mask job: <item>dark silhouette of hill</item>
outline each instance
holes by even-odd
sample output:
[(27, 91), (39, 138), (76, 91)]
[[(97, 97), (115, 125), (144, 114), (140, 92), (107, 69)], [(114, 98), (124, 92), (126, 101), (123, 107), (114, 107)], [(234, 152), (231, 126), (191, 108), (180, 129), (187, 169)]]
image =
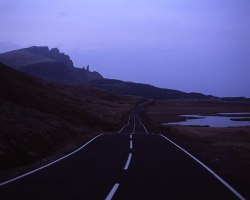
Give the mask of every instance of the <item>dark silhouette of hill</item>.
[(103, 131), (109, 131), (118, 130), (125, 119), (127, 120), (127, 115), (137, 102), (137, 99), (113, 94), (84, 86), (79, 86), (61, 85), (45, 81), (15, 70), (0, 63), (0, 159), (0, 170), (10, 168), (21, 166), (46, 157), (56, 153), (68, 146), (73, 145), (80, 144), (84, 138), (93, 133), (97, 133)]
[(27, 48), (12, 51), (0, 54), (0, 62), (20, 71), (25, 72), (31, 75), (41, 78), (45, 80), (66, 84), (74, 85), (81, 84), (85, 83), (85, 82), (97, 79), (102, 79), (102, 77), (99, 73), (95, 72), (91, 72), (84, 68), (77, 68), (73, 66), (73, 63), (69, 56), (62, 53), (56, 48), (52, 48), (50, 51), (48, 47), (40, 47), (35, 46)]
[(151, 85), (139, 83), (127, 82), (122, 81), (118, 80), (108, 79), (101, 79), (99, 80), (94, 80), (87, 83), (89, 85), (93, 87), (98, 88), (109, 91), (119, 94), (126, 95), (140, 96), (146, 98), (163, 100), (166, 99), (209, 99), (216, 98), (210, 95), (206, 95), (199, 93), (187, 93), (176, 90), (159, 88)]
[(89, 72), (89, 66), (86, 68), (77, 68), (73, 66), (73, 63), (69, 56), (62, 53), (56, 48), (49, 49), (48, 47), (40, 47), (35, 46), (27, 48), (21, 49), (0, 54), (0, 62), (20, 71), (27, 73), (33, 76), (41, 78), (45, 80), (67, 85), (86, 85), (119, 94), (124, 95), (140, 96), (146, 98), (162, 100), (175, 99), (181, 99), (202, 100), (206, 99), (219, 101), (234, 102), (248, 102), (249, 104), (250, 99), (245, 98), (243, 97), (221, 98), (194, 92), (188, 93), (176, 90), (155, 87), (151, 85), (139, 83), (127, 82), (119, 80), (105, 79), (97, 72)]
[(204, 99), (210, 98), (213, 96), (209, 96), (198, 93), (187, 93), (176, 90), (158, 88), (147, 84), (134, 83), (130, 82), (126, 82), (118, 80), (104, 79), (99, 73), (95, 72), (90, 72), (88, 67), (80, 69), (81, 68), (75, 68), (69, 56), (62, 53), (56, 48), (52, 48), (50, 51), (48, 47), (41, 47), (33, 46), (35, 47), (26, 48), (0, 54), (0, 62), (1, 62), (23, 72), (25, 72), (31, 75), (41, 78), (45, 80), (51, 81), (63, 84), (74, 85), (79, 85), (86, 84), (90, 86), (106, 90), (111, 92), (120, 94), (125, 95), (130, 95), (139, 96), (147, 98), (158, 99), (177, 99), (181, 98)]
[(60, 53), (59, 49), (57, 48), (53, 48), (50, 50), (49, 51), (48, 47), (44, 47), (32, 46), (34, 47), (26, 48), (25, 50), (35, 54), (42, 55), (53, 60), (60, 62), (67, 66), (69, 68), (74, 68), (73, 63), (69, 56), (63, 53)]
[(225, 102), (240, 103), (244, 103), (249, 104), (250, 102), (250, 98), (242, 97), (218, 97), (211, 95), (207, 95), (200, 93), (196, 93), (194, 92), (188, 93), (177, 90), (170, 89), (160, 88), (147, 84), (138, 83), (121, 81), (120, 80), (108, 79), (101, 79), (97, 80), (93, 80), (86, 83), (88, 85), (92, 87), (101, 89), (112, 92), (117, 94), (126, 95), (138, 96), (151, 99), (162, 100), (177, 100), (177, 99), (185, 101), (201, 101), (205, 100), (214, 101)]

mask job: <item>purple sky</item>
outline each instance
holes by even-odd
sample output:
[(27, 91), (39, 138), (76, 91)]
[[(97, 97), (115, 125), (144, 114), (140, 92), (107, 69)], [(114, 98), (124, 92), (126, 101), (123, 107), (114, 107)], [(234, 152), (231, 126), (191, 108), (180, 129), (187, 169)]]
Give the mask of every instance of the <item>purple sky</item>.
[(11, 50), (36, 45), (55, 47), (70, 55), (76, 67), (81, 67), (90, 64), (91, 69), (100, 72), (104, 77), (151, 84), (162, 87), (182, 90), (188, 92), (192, 91), (221, 96), (245, 96), (250, 97), (250, 0), (244, 0), (111, 0), (44, 0), (40, 1), (28, 0), (0, 0), (0, 53)]

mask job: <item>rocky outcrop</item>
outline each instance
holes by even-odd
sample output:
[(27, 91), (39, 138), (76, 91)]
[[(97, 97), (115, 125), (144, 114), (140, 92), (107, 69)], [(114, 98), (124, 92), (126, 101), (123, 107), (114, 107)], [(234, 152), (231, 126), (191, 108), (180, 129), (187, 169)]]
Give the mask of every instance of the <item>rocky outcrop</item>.
[(61, 62), (66, 65), (66, 66), (70, 68), (74, 68), (73, 63), (69, 56), (65, 54), (60, 52), (58, 48), (52, 48), (50, 51), (49, 48), (44, 46), (45, 47), (32, 46), (34, 47), (26, 48), (25, 50), (30, 52), (42, 55), (57, 61)]
[(74, 68), (73, 73), (72, 71), (72, 76), (79, 81), (84, 80), (87, 82), (88, 81), (100, 79), (104, 78), (99, 74), (100, 73), (93, 71), (95, 72), (88, 71), (87, 69), (83, 68)]
[(80, 84), (84, 84), (89, 81), (104, 78), (100, 74), (96, 72), (92, 72), (84, 68), (81, 69), (74, 67), (73, 63), (69, 56), (65, 54), (60, 52), (58, 48), (54, 48), (50, 49), (45, 46), (40, 47), (36, 46), (26, 48), (0, 54), (0, 62), (11, 67), (34, 76), (41, 78), (45, 80), (56, 82), (64, 84), (76, 85)]

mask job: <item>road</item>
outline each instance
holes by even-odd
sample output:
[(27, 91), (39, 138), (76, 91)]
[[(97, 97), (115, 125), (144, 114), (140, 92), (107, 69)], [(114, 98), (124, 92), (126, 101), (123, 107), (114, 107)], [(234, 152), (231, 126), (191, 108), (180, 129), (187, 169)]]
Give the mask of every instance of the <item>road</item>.
[(0, 186), (0, 200), (17, 199), (54, 199), (52, 200), (62, 199), (151, 199), (224, 199), (228, 200), (233, 199), (244, 199), (240, 194), (217, 177), (200, 163), (175, 145), (164, 136), (148, 133), (138, 114), (132, 113), (127, 123), (118, 133), (101, 135), (94, 138), (80, 149), (59, 161), (54, 163), (26, 176), (18, 178)]

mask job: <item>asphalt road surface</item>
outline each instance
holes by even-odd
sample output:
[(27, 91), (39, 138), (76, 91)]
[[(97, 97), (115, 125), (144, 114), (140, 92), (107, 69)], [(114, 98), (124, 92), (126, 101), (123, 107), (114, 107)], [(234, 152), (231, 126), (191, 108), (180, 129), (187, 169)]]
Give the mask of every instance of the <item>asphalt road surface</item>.
[(166, 138), (161, 135), (149, 134), (137, 114), (133, 113), (127, 123), (118, 133), (101, 135), (94, 138), (80, 149), (63, 159), (26, 176), (17, 178), (17, 180), (12, 180), (8, 183), (2, 183), (0, 187), (0, 200), (14, 199), (29, 200), (51, 199), (55, 200), (66, 199), (127, 199), (197, 199), (201, 200), (206, 199), (214, 200), (219, 199), (227, 200), (236, 199), (244, 199), (240, 194), (217, 177), (200, 163), (182, 150)]

